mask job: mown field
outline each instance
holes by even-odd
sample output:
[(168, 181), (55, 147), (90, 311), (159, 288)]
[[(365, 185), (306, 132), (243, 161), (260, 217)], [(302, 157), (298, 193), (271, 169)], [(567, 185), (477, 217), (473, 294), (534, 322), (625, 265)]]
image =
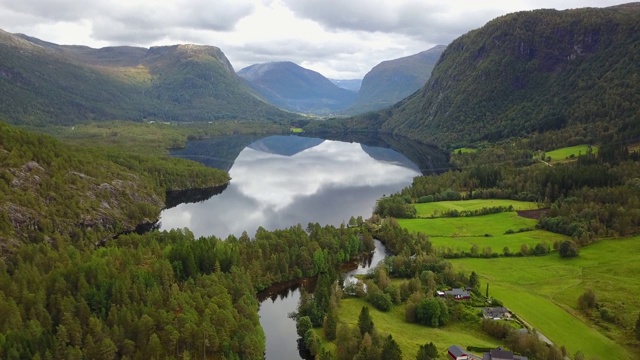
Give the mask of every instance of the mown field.
[[(579, 145), (557, 149), (552, 151), (546, 152), (545, 156), (551, 158), (551, 162), (560, 162), (570, 160), (572, 155), (576, 157), (587, 154), (589, 146), (590, 145), (584, 144)], [(597, 155), (598, 148), (594, 146), (591, 146), (593, 153)]]
[[(490, 295), (499, 299), (508, 307), (557, 344), (566, 346), (571, 355), (580, 350), (590, 359), (640, 359), (640, 352), (631, 332), (640, 311), (640, 262), (636, 259), (640, 249), (640, 237), (636, 237), (614, 240), (602, 240), (581, 250), (579, 257), (574, 259), (562, 259), (556, 254), (540, 257), (482, 259), (457, 259), (451, 260), (457, 270), (468, 272), (476, 271), (483, 281), (482, 290), (488, 282)], [(620, 317), (620, 324), (607, 323), (599, 319), (597, 313), (592, 315), (602, 325), (597, 325), (577, 309), (577, 299), (588, 287), (594, 291), (601, 307), (605, 307)]]
[[(440, 358), (446, 359), (447, 348), (452, 344), (456, 344), (466, 348), (467, 346), (496, 347), (501, 345), (498, 341), (489, 337), (482, 332), (474, 328), (470, 328), (462, 323), (450, 324), (440, 328), (433, 328), (405, 322), (404, 317), (405, 305), (396, 305), (388, 312), (378, 311), (362, 299), (356, 298), (346, 298), (341, 301), (339, 316), (340, 321), (356, 327), (362, 306), (368, 306), (375, 326), (380, 332), (391, 334), (402, 350), (403, 358), (408, 359), (414, 359), (420, 346), (430, 342), (434, 343), (439, 350)], [(328, 349), (335, 349), (334, 345), (325, 343)]]
[[(502, 253), (504, 247), (508, 247), (511, 253), (519, 252), (522, 244), (526, 244), (529, 249), (540, 243), (546, 242), (552, 248), (554, 241), (563, 241), (568, 237), (542, 230), (534, 230), (537, 220), (521, 217), (515, 212), (504, 212), (495, 214), (469, 217), (416, 219), (398, 219), (399, 224), (410, 231), (423, 233), (429, 235), (431, 241), (435, 248), (440, 249), (451, 248), (455, 253), (457, 249), (469, 251), (473, 244), (477, 244), (480, 248), (491, 247), (493, 252)], [(418, 204), (423, 205), (437, 206), (438, 203)], [(528, 231), (517, 232), (521, 229), (529, 229)], [(505, 234), (510, 229), (515, 233)], [(527, 206), (532, 203), (525, 203), (521, 206)], [(451, 204), (444, 204), (439, 206), (448, 206)], [(446, 203), (457, 203), (455, 202), (442, 202)]]

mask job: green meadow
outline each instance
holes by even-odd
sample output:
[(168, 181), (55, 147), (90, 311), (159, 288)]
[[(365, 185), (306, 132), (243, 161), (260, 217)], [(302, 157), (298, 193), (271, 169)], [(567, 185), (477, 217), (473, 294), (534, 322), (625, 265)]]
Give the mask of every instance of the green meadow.
[[(358, 317), (363, 306), (368, 306), (375, 326), (379, 332), (391, 334), (402, 350), (403, 358), (414, 359), (420, 346), (430, 342), (434, 343), (439, 350), (440, 358), (445, 359), (448, 347), (455, 343), (464, 348), (468, 346), (491, 347), (501, 346), (500, 342), (489, 337), (475, 327), (470, 327), (462, 323), (451, 324), (440, 328), (433, 328), (404, 322), (405, 305), (396, 305), (388, 312), (380, 312), (362, 299), (356, 298), (346, 298), (341, 300), (339, 311), (339, 318), (341, 322), (357, 327)], [(335, 349), (334, 345), (329, 343), (327, 349)]]
[[(522, 244), (526, 244), (530, 249), (539, 243), (547, 242), (551, 248), (555, 241), (563, 241), (568, 237), (542, 230), (530, 230), (522, 232), (517, 232), (521, 229), (534, 229), (538, 220), (521, 217), (515, 212), (504, 212), (495, 214), (469, 217), (415, 219), (398, 219), (398, 224), (412, 232), (419, 232), (429, 235), (430, 240), (436, 249), (449, 248), (455, 252), (459, 250), (469, 251), (472, 245), (477, 244), (480, 248), (491, 247), (493, 252), (502, 253), (504, 247), (508, 247), (512, 253), (519, 252)], [(504, 234), (510, 230), (515, 233)], [(519, 204), (525, 206), (532, 203)], [(430, 205), (436, 203), (417, 205)]]
[[(562, 259), (556, 254), (539, 257), (476, 259), (457, 259), (451, 260), (456, 270), (468, 272), (475, 271), (484, 283), (489, 283), (489, 295), (500, 299), (505, 305), (558, 345), (565, 345), (571, 355), (580, 349), (588, 359), (631, 359), (640, 357), (638, 346), (625, 348), (622, 344), (634, 343), (631, 332), (637, 318), (640, 307), (640, 263), (636, 255), (640, 252), (640, 237), (636, 237), (614, 240), (602, 240), (581, 250), (579, 257), (572, 259)], [(620, 317), (620, 324), (614, 324), (598, 320), (598, 325), (577, 309), (577, 298), (587, 289), (593, 289), (601, 307), (605, 307)], [(593, 317), (598, 319), (598, 314), (594, 312)]]
[[(570, 159), (572, 154), (576, 157), (587, 154), (589, 146), (590, 145), (585, 144), (579, 145), (557, 149), (552, 151), (546, 152), (546, 157), (550, 157), (552, 162), (560, 162), (565, 161)], [(598, 148), (592, 145), (592, 150), (594, 154), (597, 154)]]
[(433, 216), (437, 217), (440, 212), (455, 210), (462, 211), (470, 211), (493, 207), (507, 207), (512, 206), (514, 210), (528, 210), (537, 209), (537, 204), (533, 202), (497, 199), (471, 199), (473, 200), (455, 201), (444, 201), (424, 203), (419, 203), (414, 205), (418, 213), (418, 217), (426, 217)]

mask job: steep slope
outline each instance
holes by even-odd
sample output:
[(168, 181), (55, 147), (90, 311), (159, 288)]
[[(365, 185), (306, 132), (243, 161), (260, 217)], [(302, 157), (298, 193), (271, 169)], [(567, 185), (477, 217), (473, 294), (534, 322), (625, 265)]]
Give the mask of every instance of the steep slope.
[(319, 73), (299, 66), (291, 62), (272, 62), (253, 65), (240, 70), (237, 74), (247, 80), (254, 90), (270, 103), (283, 109), (300, 113), (307, 113), (319, 115), (327, 115), (347, 107), (353, 102), (356, 96), (354, 92), (340, 88)]
[(447, 47), (427, 84), (417, 93), (390, 109), (358, 118), (351, 126), (358, 125), (404, 135), (432, 143), (455, 145), (481, 140), (495, 140), (579, 124), (602, 125), (604, 131), (613, 131), (619, 128), (637, 128), (639, 106), (637, 101), (640, 91), (640, 5), (630, 5), (599, 9), (590, 8), (561, 11), (547, 10), (514, 13), (500, 17), (458, 38)]
[(140, 121), (144, 119), (183, 121), (213, 121), (227, 119), (277, 120), (294, 118), (292, 114), (281, 111), (263, 102), (235, 73), (229, 62), (220, 49), (212, 46), (180, 45), (149, 48), (113, 47), (98, 49), (81, 46), (64, 46), (46, 42), (23, 35), (15, 35), (0, 31), (0, 89), (6, 95), (0, 105), (0, 116), (13, 123), (42, 124), (70, 124), (88, 120), (119, 119)]
[(428, 50), (409, 56), (397, 59), (385, 61), (377, 65), (364, 76), (356, 101), (345, 113), (353, 114), (381, 109), (393, 105), (423, 87), (429, 78), (434, 67), (447, 46), (439, 45)]

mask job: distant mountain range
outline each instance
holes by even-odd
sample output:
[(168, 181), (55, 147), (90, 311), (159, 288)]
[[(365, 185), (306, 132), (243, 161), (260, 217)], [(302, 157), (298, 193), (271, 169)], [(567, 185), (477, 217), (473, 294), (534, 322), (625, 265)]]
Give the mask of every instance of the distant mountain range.
[(412, 56), (386, 61), (376, 66), (361, 80), (330, 80), (315, 71), (303, 68), (291, 62), (276, 62), (252, 65), (236, 73), (223, 52), (217, 46), (179, 45), (146, 48), (123, 46), (97, 49), (84, 46), (59, 45), (21, 34), (11, 34), (0, 30), (0, 91), (6, 95), (0, 105), (0, 116), (9, 122), (34, 125), (55, 124), (70, 124), (87, 121), (120, 119), (138, 121), (152, 120), (171, 121), (264, 120), (271, 121), (291, 120), (301, 118), (295, 113), (325, 116), (361, 113), (389, 106), (414, 92), (425, 83), (444, 46), (439, 46)]
[[(640, 4), (634, 3), (606, 8), (585, 8), (560, 11), (554, 10), (538, 10), (508, 14), (495, 19), (485, 25), (458, 38), (448, 45), (426, 85), (409, 97), (387, 109), (345, 120), (323, 122), (322, 127), (336, 131), (372, 130), (401, 135), (427, 142), (453, 147), (484, 140), (491, 141), (563, 128), (580, 124), (588, 125), (601, 134), (622, 134), (626, 136), (640, 136), (640, 108), (638, 104), (640, 64)], [(320, 124), (312, 124), (309, 129)]]
[(344, 113), (355, 114), (385, 108), (394, 104), (415, 92), (425, 85), (442, 53), (447, 47), (443, 45), (439, 45), (430, 49), (417, 54), (397, 59), (385, 61), (377, 65), (364, 76), (356, 101)]
[(253, 89), (271, 104), (290, 111), (301, 113), (307, 113), (319, 115), (330, 115), (350, 105), (355, 99), (356, 93), (339, 87), (322, 75), (314, 71), (302, 67), (291, 62), (271, 62), (252, 65), (238, 71), (238, 75), (247, 80)]
[(255, 91), (271, 104), (290, 111), (317, 115), (356, 114), (379, 109), (390, 106), (410, 95), (422, 87), (428, 79), (432, 70), (446, 46), (440, 45), (431, 49), (406, 57), (385, 61), (376, 66), (361, 80), (330, 80), (318, 73), (290, 62), (274, 62), (252, 65), (239, 71), (238, 75), (246, 79)]
[(278, 120), (299, 118), (295, 115), (282, 111), (262, 101), (244, 81), (236, 75), (229, 61), (220, 49), (212, 46), (180, 45), (147, 48), (125, 47), (110, 47), (95, 49), (83, 46), (64, 46), (46, 42), (24, 35), (15, 35), (0, 30), (0, 92), (4, 95), (0, 105), (0, 116), (10, 122), (38, 125), (47, 124), (69, 124), (88, 120), (121, 119), (138, 121), (147, 120), (193, 121), (242, 120)]

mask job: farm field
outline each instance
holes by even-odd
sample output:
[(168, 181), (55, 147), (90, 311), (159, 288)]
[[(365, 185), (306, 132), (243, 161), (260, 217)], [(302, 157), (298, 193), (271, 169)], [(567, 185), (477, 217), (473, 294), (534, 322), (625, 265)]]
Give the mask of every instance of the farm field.
[(419, 217), (428, 217), (433, 216), (437, 217), (439, 212), (446, 211), (456, 210), (461, 211), (470, 211), (493, 207), (506, 207), (513, 206), (514, 210), (530, 210), (538, 208), (536, 203), (531, 202), (497, 199), (470, 199), (472, 200), (454, 201), (444, 201), (414, 204)]
[[(545, 157), (551, 157), (551, 163), (556, 162), (560, 162), (569, 160), (572, 154), (576, 157), (580, 155), (584, 155), (588, 152), (589, 145), (585, 144), (581, 145), (562, 148), (547, 152), (546, 151)], [(592, 150), (594, 154), (597, 154), (598, 148), (592, 145)]]
[(493, 347), (501, 346), (500, 342), (487, 336), (479, 330), (471, 329), (463, 323), (451, 324), (438, 329), (405, 322), (404, 317), (405, 305), (396, 305), (388, 312), (382, 312), (377, 310), (370, 304), (359, 298), (343, 298), (340, 303), (339, 316), (340, 321), (356, 327), (362, 306), (368, 306), (375, 326), (380, 332), (391, 334), (402, 350), (403, 358), (408, 359), (414, 359), (420, 346), (432, 341), (436, 346), (442, 359), (446, 358), (447, 348), (454, 343), (464, 348), (468, 346)]
[[(638, 349), (632, 350), (620, 345), (631, 341), (631, 329), (634, 325), (640, 308), (640, 284), (637, 280), (640, 275), (640, 264), (635, 256), (640, 250), (640, 237), (613, 240), (603, 240), (582, 249), (577, 259), (563, 259), (555, 254), (539, 257), (481, 259), (451, 259), (456, 271), (475, 272), (480, 275), (483, 290), (488, 282), (490, 296), (500, 299), (503, 303), (546, 336), (559, 345), (565, 345), (571, 355), (580, 349), (588, 359), (630, 359), (639, 357)], [(594, 291), (600, 305), (613, 311), (621, 317), (624, 326), (607, 323), (609, 330), (606, 336), (589, 323), (577, 308), (577, 299), (588, 287)]]
[[(517, 231), (521, 229), (534, 229), (538, 220), (521, 217), (515, 212), (505, 212), (495, 214), (469, 217), (422, 219), (397, 219), (399, 225), (413, 232), (419, 232), (429, 235), (430, 240), (435, 248), (449, 248), (455, 252), (457, 248), (468, 252), (473, 244), (477, 244), (480, 248), (491, 247), (493, 252), (502, 253), (505, 246), (513, 253), (519, 252), (522, 244), (526, 244), (530, 249), (539, 243), (547, 243), (551, 248), (555, 241), (563, 241), (568, 237), (542, 230)], [(504, 234), (509, 230), (515, 231), (511, 234)]]

